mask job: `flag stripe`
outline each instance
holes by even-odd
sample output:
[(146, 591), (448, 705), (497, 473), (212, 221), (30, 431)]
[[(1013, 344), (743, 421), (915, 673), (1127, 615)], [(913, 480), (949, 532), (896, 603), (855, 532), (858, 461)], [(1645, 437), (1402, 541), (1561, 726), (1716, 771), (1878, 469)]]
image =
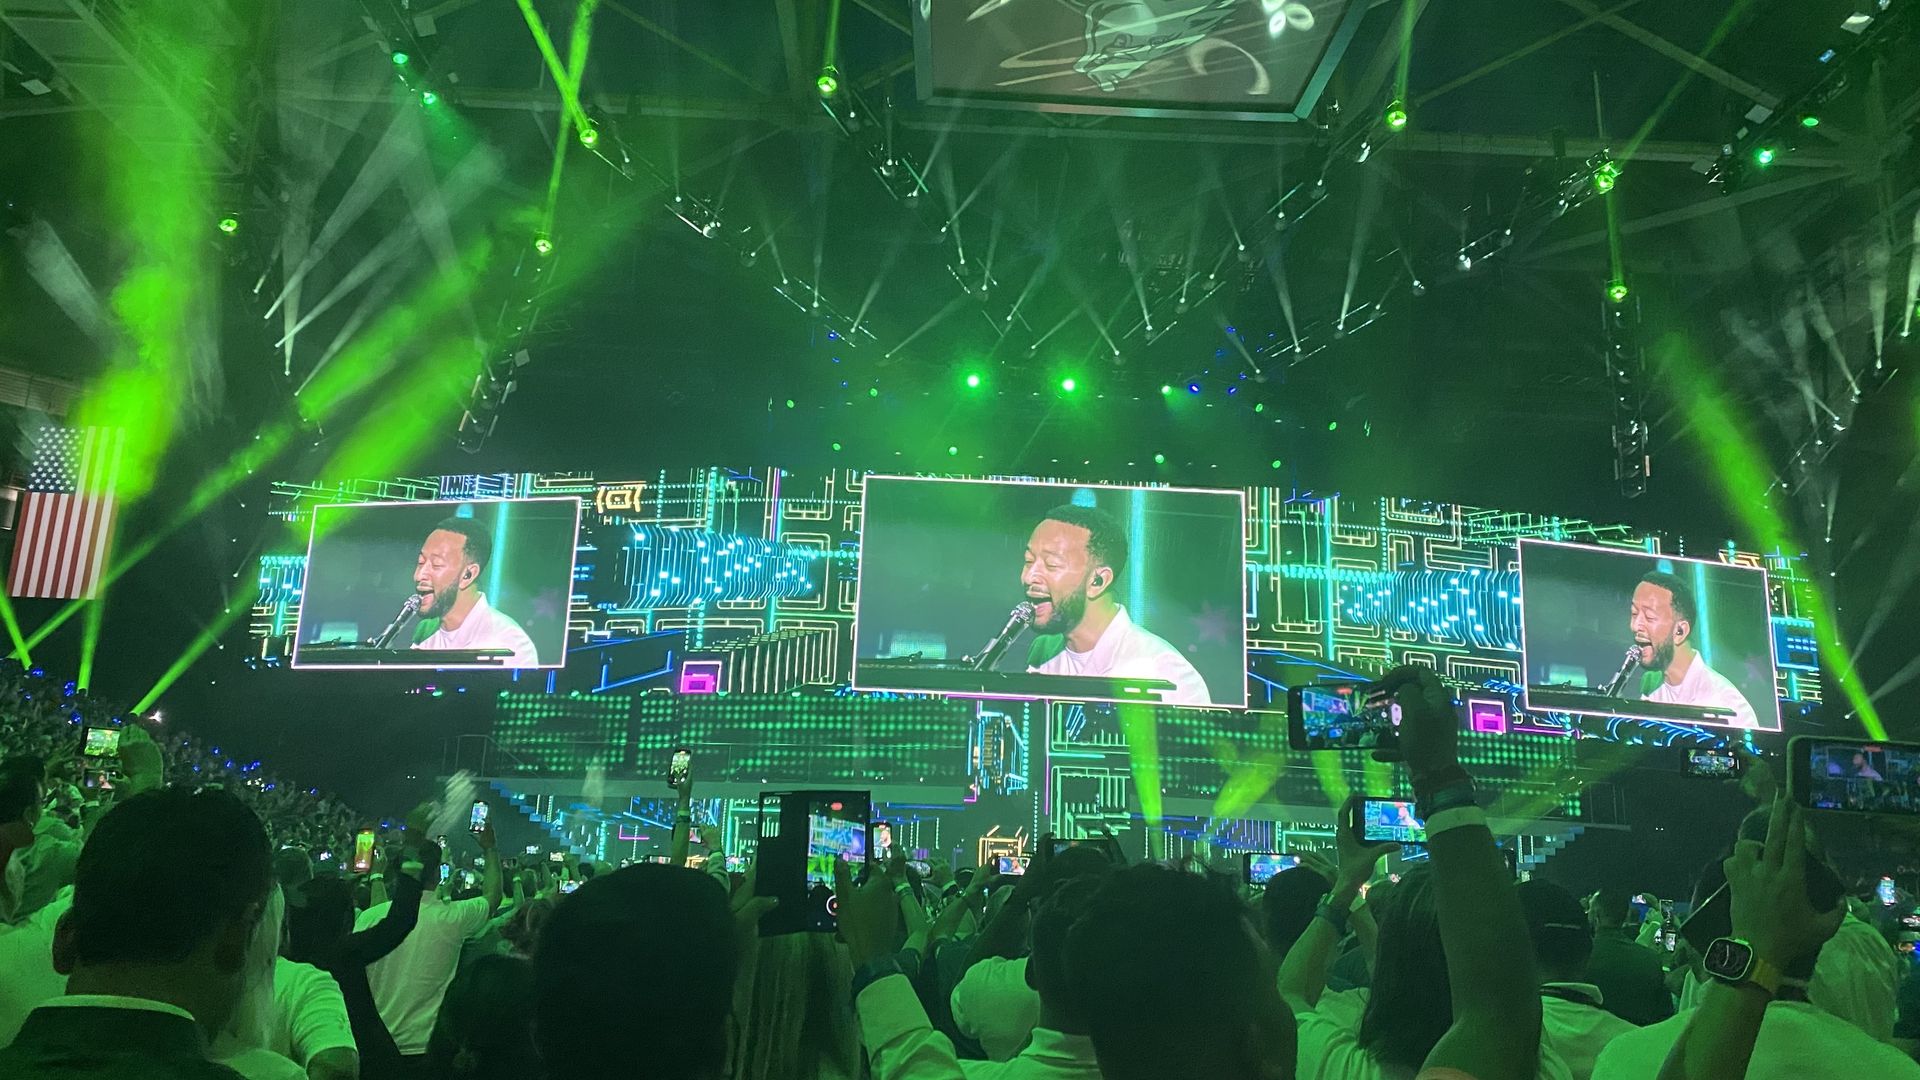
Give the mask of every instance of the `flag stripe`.
[(110, 532), (115, 517), (118, 474), (125, 431), (90, 427), (81, 429), (47, 428), (37, 434), (29, 486), (23, 501), (6, 587), (15, 596), (75, 599), (92, 597), (98, 589), (110, 547)]

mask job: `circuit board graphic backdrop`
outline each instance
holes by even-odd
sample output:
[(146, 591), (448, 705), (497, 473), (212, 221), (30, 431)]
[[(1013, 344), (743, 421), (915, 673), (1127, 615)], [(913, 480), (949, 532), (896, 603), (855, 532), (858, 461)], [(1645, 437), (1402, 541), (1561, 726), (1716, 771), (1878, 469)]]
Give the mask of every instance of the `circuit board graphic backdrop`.
[[(863, 474), (703, 467), (616, 478), (588, 473), (516, 473), (274, 485), (270, 512), (288, 523), (286, 550), (261, 559), (261, 596), (251, 615), (256, 664), (282, 664), (299, 605), (305, 528), (313, 505), (326, 502), (573, 495), (583, 502), (566, 671), (514, 680), (499, 706), (495, 740), (518, 745), (549, 776), (600, 767), (616, 778), (652, 776), (633, 751), (684, 736), (718, 740), (695, 773), (707, 785), (783, 782), (918, 786), (925, 804), (975, 805), (982, 797), (1015, 796), (1012, 819), (1078, 836), (1093, 822), (1123, 823), (1146, 808), (1169, 820), (1187, 816), (1193, 837), (1255, 846), (1273, 841), (1275, 806), (1325, 806), (1330, 792), (1379, 783), (1356, 754), (1311, 765), (1286, 749), (1283, 712), (1287, 682), (1325, 675), (1368, 676), (1405, 661), (1430, 665), (1454, 684), (1474, 716), (1462, 744), (1477, 769), (1543, 796), (1553, 792), (1552, 774), (1571, 759), (1571, 733), (1632, 742), (1718, 744), (1721, 734), (1671, 724), (1521, 712), (1516, 541), (1525, 536), (1739, 562), (1768, 568), (1779, 698), (1789, 724), (1820, 697), (1807, 583), (1794, 559), (1728, 548), (1693, 549), (1672, 538), (1574, 519), (1410, 499), (1249, 488), (1245, 528), (1251, 712), (1148, 709), (1158, 733), (1150, 783), (1129, 744), (1126, 719), (1107, 706), (959, 702), (914, 721), (912, 751), (876, 753), (869, 702), (848, 691)], [(788, 775), (770, 776), (767, 755), (742, 752), (756, 718), (805, 742)], [(704, 698), (724, 694), (731, 734), (718, 736)], [(660, 648), (627, 671), (610, 658), (653, 642)], [(555, 738), (588, 702), (580, 721), (594, 738)], [(1554, 796), (1560, 811), (1578, 812), (1577, 796)]]

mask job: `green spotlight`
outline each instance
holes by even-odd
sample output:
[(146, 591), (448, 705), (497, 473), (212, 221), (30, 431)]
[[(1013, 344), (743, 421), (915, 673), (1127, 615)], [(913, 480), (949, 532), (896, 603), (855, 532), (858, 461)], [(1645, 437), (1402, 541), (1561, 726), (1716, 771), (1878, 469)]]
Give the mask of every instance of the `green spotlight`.
[(1164, 464), (1166, 460), (1164, 453), (1158, 453), (1158, 452), (1153, 455), (1154, 464)]
[(834, 452), (838, 452), (842, 450), (842, 444), (836, 441), (831, 443), (831, 448)]
[(820, 97), (829, 98), (838, 93), (839, 85), (837, 68), (830, 64), (823, 68), (815, 83)]
[(981, 384), (981, 377), (976, 373), (969, 373), (965, 378), (966, 385), (970, 388), (978, 388)]
[(785, 407), (788, 409), (792, 409), (796, 408), (796, 401), (790, 398), (785, 400)]
[(410, 61), (410, 56), (406, 52), (396, 50), (391, 55), (391, 59), (394, 66), (399, 67), (405, 67)]
[(1622, 303), (1629, 295), (1630, 290), (1623, 280), (1616, 279), (1609, 284), (1607, 290), (1607, 296), (1615, 304)]
[(1821, 120), (1819, 116), (1812, 114), (1805, 114), (1800, 119), (1800, 123), (1803, 127), (1811, 129), (1820, 126)]
[(216, 225), (223, 234), (233, 235), (238, 232), (240, 225), (238, 218), (232, 215), (228, 215), (221, 218)]
[(1409, 115), (1403, 101), (1395, 100), (1388, 107), (1384, 115), (1384, 121), (1389, 131), (1398, 132), (1404, 130), (1409, 122)]
[(421, 100), (424, 106), (432, 106), (437, 105), (440, 99), (436, 92), (428, 90), (421, 93)]
[(582, 146), (590, 149), (597, 145), (599, 138), (597, 128), (587, 126), (580, 129), (578, 136), (579, 141)]
[(1255, 413), (1264, 413), (1264, 403), (1257, 403), (1254, 407)]
[(947, 449), (948, 456), (957, 456), (958, 452), (958, 446), (950, 445)]
[(1338, 426), (1338, 420), (1330, 420), (1327, 426), (1327, 430), (1331, 432), (1337, 430)]
[(1066, 377), (1061, 380), (1060, 387), (1063, 392), (1071, 393), (1077, 389), (1077, 381), (1072, 377)]
[(1777, 155), (1775, 149), (1769, 146), (1761, 146), (1754, 151), (1754, 161), (1761, 167), (1769, 166), (1775, 159)]
[(546, 234), (537, 234), (533, 243), (536, 253), (543, 257), (552, 253), (553, 243)]
[(1163, 384), (1160, 388), (1160, 393), (1164, 396), (1172, 394), (1172, 387), (1168, 384)]
[(879, 391), (877, 387), (871, 387), (868, 391), (868, 396), (871, 398), (877, 398), (879, 395)]
[(1616, 163), (1608, 161), (1598, 166), (1593, 176), (1593, 184), (1596, 191), (1602, 194), (1610, 192), (1614, 187), (1619, 177), (1620, 169)]
[(1270, 463), (1270, 467), (1277, 470), (1282, 467), (1282, 459), (1273, 459)]

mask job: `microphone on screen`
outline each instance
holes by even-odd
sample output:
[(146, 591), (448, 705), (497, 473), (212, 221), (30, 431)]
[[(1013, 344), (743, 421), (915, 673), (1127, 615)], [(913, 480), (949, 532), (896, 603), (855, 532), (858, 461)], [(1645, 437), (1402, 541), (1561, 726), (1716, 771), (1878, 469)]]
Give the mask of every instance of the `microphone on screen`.
[(405, 621), (417, 611), (421, 602), (420, 594), (416, 592), (409, 595), (398, 614), (371, 646), (375, 649), (385, 649), (396, 635)]
[(1640, 646), (1636, 644), (1628, 649), (1622, 666), (1613, 678), (1603, 689), (1603, 694), (1610, 697), (1617, 696), (1629, 676), (1639, 665)]
[(992, 669), (1011, 644), (1032, 622), (1035, 616), (1035, 607), (1031, 602), (1022, 601), (1013, 608), (1004, 627), (994, 636), (972, 664), (972, 671), (983, 671)]

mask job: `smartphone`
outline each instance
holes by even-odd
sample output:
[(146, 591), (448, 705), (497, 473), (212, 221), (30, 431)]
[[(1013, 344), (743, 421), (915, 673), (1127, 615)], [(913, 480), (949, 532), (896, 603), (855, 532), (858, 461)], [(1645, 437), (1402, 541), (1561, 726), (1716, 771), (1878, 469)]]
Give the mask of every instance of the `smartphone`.
[(873, 838), (873, 852), (876, 859), (883, 861), (890, 856), (893, 845), (892, 825), (885, 821), (875, 821), (870, 824), (871, 834)]
[(1348, 826), (1353, 834), (1365, 843), (1397, 843), (1409, 846), (1423, 846), (1427, 839), (1424, 823), (1416, 817), (1414, 802), (1369, 796), (1352, 799), (1348, 805)]
[(372, 828), (358, 830), (355, 834), (352, 865), (352, 872), (356, 874), (370, 873), (372, 867), (376, 835)]
[(1691, 748), (1686, 750), (1682, 762), (1681, 772), (1683, 776), (1713, 779), (1735, 779), (1742, 774), (1742, 760), (1736, 752)]
[(559, 891), (563, 894), (569, 894), (577, 890), (581, 883), (577, 880), (562, 881), (559, 885)]
[(1804, 735), (1795, 737), (1788, 742), (1789, 771), (1788, 796), (1807, 809), (1860, 813), (1911, 816), (1920, 815), (1920, 795), (1916, 795), (1916, 784), (1920, 784), (1920, 744)]
[(122, 730), (114, 727), (90, 727), (86, 728), (84, 733), (83, 758), (100, 759), (117, 757)]
[(1897, 888), (1894, 879), (1890, 877), (1884, 876), (1877, 883), (1875, 889), (1876, 898), (1883, 906), (1892, 907), (1897, 901)]
[(1297, 685), (1288, 692), (1289, 744), (1293, 749), (1307, 751), (1392, 748), (1397, 745), (1401, 711), (1396, 701), (1366, 697), (1367, 687), (1356, 683)]
[(1677, 950), (1678, 928), (1675, 924), (1674, 913), (1674, 901), (1662, 899), (1659, 905), (1662, 943), (1665, 950), (1671, 952)]
[(1248, 852), (1242, 854), (1243, 868), (1243, 880), (1248, 885), (1265, 886), (1276, 874), (1299, 865), (1299, 860), (1297, 856), (1275, 853)]
[(761, 794), (760, 848), (756, 892), (782, 900), (761, 924), (761, 933), (768, 936), (796, 932), (838, 932), (838, 899), (835, 890), (837, 865), (846, 864), (856, 880), (863, 878), (873, 846), (870, 792), (864, 791), (799, 791)]
[(737, 855), (729, 855), (725, 857), (724, 868), (728, 874), (745, 873), (750, 864), (747, 856)]
[(548, 854), (548, 862), (557, 864), (565, 861), (565, 852), (561, 851), (553, 851)]
[(1024, 875), (1029, 865), (1030, 857), (1001, 855), (995, 858), (995, 867), (997, 872), (1004, 876), (1011, 876)]
[(919, 860), (908, 860), (907, 865), (917, 872), (924, 878), (930, 874), (931, 870), (930, 862)]
[(482, 800), (475, 800), (472, 805), (470, 815), (470, 832), (479, 833), (486, 825), (488, 820), (489, 808), (487, 803)]
[(690, 776), (691, 754), (687, 748), (675, 749), (671, 757), (667, 775), (668, 785), (677, 790), (686, 785)]
[(524, 854), (531, 856), (539, 854), (540, 845), (536, 844), (528, 844), (524, 850)]
[(1047, 846), (1043, 849), (1047, 860), (1070, 848), (1081, 847), (1092, 847), (1101, 852), (1115, 868), (1125, 867), (1126, 863), (1120, 850), (1118, 840), (1110, 835), (1077, 838), (1048, 837)]
[(316, 859), (321, 862), (331, 861), (332, 857), (331, 851), (323, 850), (317, 854)]

